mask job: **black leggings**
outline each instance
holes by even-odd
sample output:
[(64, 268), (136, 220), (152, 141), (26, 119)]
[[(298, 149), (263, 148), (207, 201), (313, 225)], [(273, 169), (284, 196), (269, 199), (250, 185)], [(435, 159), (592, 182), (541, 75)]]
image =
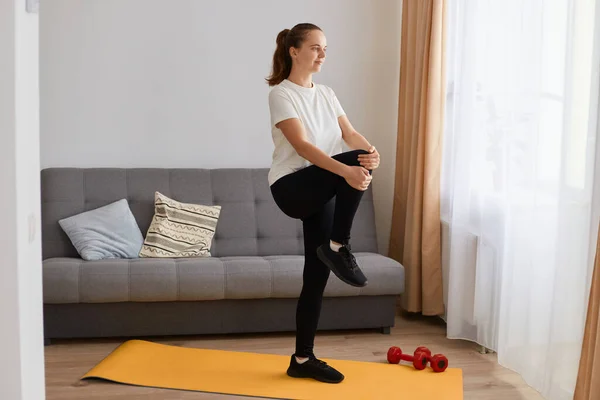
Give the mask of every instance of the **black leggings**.
[[(330, 272), (329, 268), (318, 259), (316, 251), (319, 246), (332, 240), (342, 244), (348, 244), (353, 220), (364, 192), (351, 187), (343, 177), (316, 166), (311, 165), (277, 180), (271, 187), (273, 198), (280, 209), (289, 217), (302, 220), (303, 226), (305, 260), (303, 274), (303, 287), (297, 304), (296, 321), (296, 356), (303, 357), (313, 356), (314, 340), (320, 315), (323, 294)], [(347, 165), (359, 166), (358, 154), (369, 154), (363, 150), (355, 150), (333, 156), (333, 158)]]

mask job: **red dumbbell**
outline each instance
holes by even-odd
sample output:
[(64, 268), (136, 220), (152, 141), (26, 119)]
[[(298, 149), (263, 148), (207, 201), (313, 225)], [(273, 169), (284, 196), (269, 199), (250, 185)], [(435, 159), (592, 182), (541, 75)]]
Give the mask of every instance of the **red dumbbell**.
[(431, 356), (431, 352), (427, 347), (423, 346), (419, 346), (415, 351), (415, 353), (417, 352), (421, 352), (426, 354), (428, 357), (429, 359)]
[(427, 347), (421, 346), (414, 351), (417, 352), (421, 352), (427, 354), (427, 360), (430, 364), (430, 365), (434, 372), (444, 372), (448, 366), (448, 359), (442, 354), (436, 354), (432, 356), (430, 351)]
[(426, 368), (428, 358), (427, 353), (415, 350), (414, 357), (407, 354), (403, 354), (400, 348), (392, 345), (388, 351), (387, 356), (388, 362), (392, 364), (398, 364), (401, 360), (413, 363), (414, 368), (418, 370), (422, 370)]
[(448, 360), (444, 355), (440, 354), (436, 354), (432, 357), (430, 357), (429, 361), (432, 368), (434, 372), (444, 372), (448, 366)]

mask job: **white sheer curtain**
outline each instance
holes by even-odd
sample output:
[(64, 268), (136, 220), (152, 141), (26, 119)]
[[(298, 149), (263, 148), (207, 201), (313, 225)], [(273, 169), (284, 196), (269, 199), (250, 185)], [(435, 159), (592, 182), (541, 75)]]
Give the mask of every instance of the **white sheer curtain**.
[(448, 46), (447, 51), (448, 92), (445, 125), (442, 175), (443, 265), (446, 285), (445, 297), (448, 337), (471, 340), (496, 351), (500, 364), (516, 371), (547, 399), (570, 399), (574, 390), (581, 347), (597, 227), (592, 205), (595, 174), (599, 83), (598, 78), (598, 17), (600, 13), (594, 0), (449, 0)]

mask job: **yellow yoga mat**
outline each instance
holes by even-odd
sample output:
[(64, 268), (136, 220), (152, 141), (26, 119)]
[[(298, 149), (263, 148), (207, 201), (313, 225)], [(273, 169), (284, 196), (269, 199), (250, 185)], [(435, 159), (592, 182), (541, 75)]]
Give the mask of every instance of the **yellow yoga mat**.
[(356, 399), (463, 400), (462, 370), (451, 368), (442, 373), (435, 373), (430, 368), (419, 372), (408, 365), (388, 364), (385, 355), (381, 362), (363, 362), (342, 360), (322, 359), (345, 375), (345, 379), (339, 384), (328, 384), (309, 379), (288, 377), (285, 373), (290, 361), (290, 356), (190, 348), (159, 344), (140, 340), (131, 340), (122, 344), (81, 378), (98, 378), (130, 385), (283, 399), (322, 399), (326, 400), (341, 399), (347, 400)]

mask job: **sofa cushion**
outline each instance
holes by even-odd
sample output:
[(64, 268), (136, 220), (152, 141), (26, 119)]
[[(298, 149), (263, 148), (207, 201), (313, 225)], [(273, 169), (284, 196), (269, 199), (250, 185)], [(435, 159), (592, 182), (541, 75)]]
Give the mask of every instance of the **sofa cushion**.
[[(78, 258), (51, 258), (43, 261), (44, 304), (127, 302), (187, 301), (265, 298), (298, 298), (302, 285), (303, 256), (293, 255), (267, 256), (154, 259), (150, 258), (85, 261)], [(354, 253), (358, 261), (369, 280), (369, 284), (363, 288), (353, 287), (342, 282), (332, 273), (325, 291), (325, 297), (368, 295), (398, 295), (404, 291), (404, 267), (396, 261), (377, 253)]]
[(139, 255), (141, 257), (166, 258), (211, 256), (210, 250), (213, 238), (216, 230), (221, 209), (219, 205), (209, 206), (198, 204), (183, 203), (170, 198), (157, 191), (155, 195), (155, 212)]
[(67, 235), (81, 257), (85, 260), (98, 260), (110, 258), (137, 258), (143, 242), (143, 236), (125, 198), (95, 209), (79, 213), (59, 220), (58, 223)]

